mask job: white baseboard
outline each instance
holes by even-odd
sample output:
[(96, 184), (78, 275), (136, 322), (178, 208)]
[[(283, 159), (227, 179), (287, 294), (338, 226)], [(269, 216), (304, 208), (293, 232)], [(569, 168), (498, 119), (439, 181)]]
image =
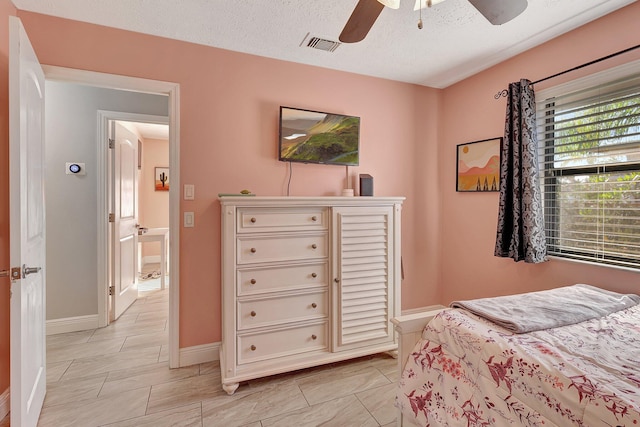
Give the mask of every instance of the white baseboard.
[(63, 333), (80, 331), (99, 328), (98, 315), (89, 315), (66, 318), (47, 320), (46, 323), (46, 335), (53, 335)]
[(10, 388), (8, 387), (0, 396), (0, 420), (1, 420), (9, 413), (10, 409)]
[(183, 348), (180, 348), (179, 353), (179, 366), (183, 367), (201, 363), (205, 363), (219, 360), (220, 342), (214, 343), (206, 344)]
[(442, 306), (432, 305), (434, 306), (430, 306), (415, 308), (414, 309), (402, 310), (402, 316), (413, 314), (421, 313), (426, 311), (430, 311), (435, 309), (442, 308)]
[(160, 255), (148, 255), (150, 256), (146, 256), (142, 257), (142, 265), (148, 264), (155, 263), (159, 264), (161, 262), (161, 258)]

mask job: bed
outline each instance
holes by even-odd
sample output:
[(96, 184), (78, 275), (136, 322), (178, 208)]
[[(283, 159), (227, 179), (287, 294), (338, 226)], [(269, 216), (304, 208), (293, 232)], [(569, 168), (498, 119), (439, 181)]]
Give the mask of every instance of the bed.
[[(393, 319), (399, 335), (399, 362), (401, 373), (396, 402), (399, 412), (397, 425), (416, 426), (640, 426), (640, 300), (639, 296), (616, 294), (583, 284), (553, 290), (513, 296), (454, 303), (458, 308), (433, 307), (425, 312)], [(600, 293), (613, 304), (592, 300), (592, 296)]]

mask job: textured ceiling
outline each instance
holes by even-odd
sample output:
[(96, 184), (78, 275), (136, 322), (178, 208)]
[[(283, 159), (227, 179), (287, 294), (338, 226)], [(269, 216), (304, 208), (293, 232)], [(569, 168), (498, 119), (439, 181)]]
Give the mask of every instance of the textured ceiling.
[(529, 0), (529, 5), (523, 14), (503, 26), (492, 26), (465, 0), (448, 0), (422, 11), (423, 30), (417, 28), (419, 13), (413, 10), (414, 0), (403, 0), (399, 10), (385, 8), (367, 37), (360, 43), (340, 45), (334, 52), (328, 52), (307, 47), (308, 38), (313, 36), (336, 41), (358, 0), (63, 0), (12, 0), (18, 9), (82, 21), (263, 56), (438, 88), (446, 87), (508, 58), (635, 1), (631, 0)]

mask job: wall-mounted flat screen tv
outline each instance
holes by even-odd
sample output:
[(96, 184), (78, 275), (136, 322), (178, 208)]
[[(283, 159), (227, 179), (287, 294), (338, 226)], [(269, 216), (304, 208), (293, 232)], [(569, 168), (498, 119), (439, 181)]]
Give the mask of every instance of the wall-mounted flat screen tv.
[(279, 148), (279, 161), (313, 163), (355, 166), (359, 165), (359, 139), (360, 121), (359, 117), (300, 109), (281, 106), (280, 111)]

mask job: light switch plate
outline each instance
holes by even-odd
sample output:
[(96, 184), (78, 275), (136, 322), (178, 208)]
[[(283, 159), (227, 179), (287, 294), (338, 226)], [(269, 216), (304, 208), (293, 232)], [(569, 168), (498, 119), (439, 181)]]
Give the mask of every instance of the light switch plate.
[(184, 212), (184, 227), (187, 228), (191, 228), (195, 226), (194, 221), (194, 212)]
[(194, 200), (195, 198), (195, 189), (193, 184), (185, 184), (184, 187), (184, 200)]

